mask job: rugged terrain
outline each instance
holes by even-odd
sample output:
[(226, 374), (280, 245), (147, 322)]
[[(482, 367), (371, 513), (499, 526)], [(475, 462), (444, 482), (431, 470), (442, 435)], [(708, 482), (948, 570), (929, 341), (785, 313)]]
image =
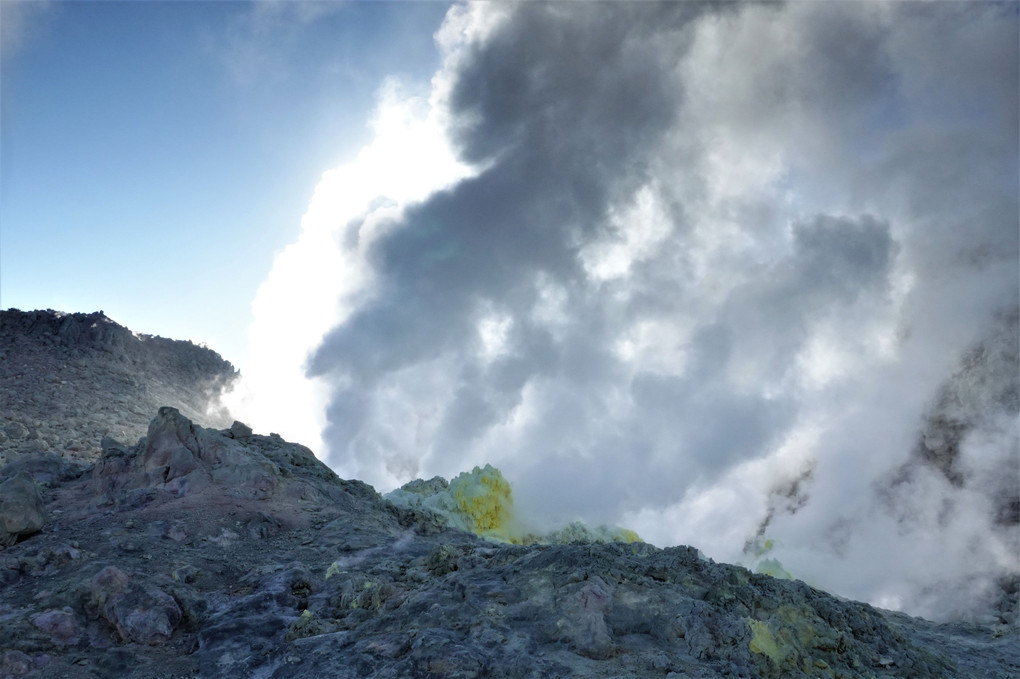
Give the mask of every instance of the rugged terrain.
[(225, 412), (215, 411), (216, 397), (237, 375), (233, 367), (216, 353), (191, 343), (135, 333), (109, 319), (102, 311), (88, 314), (8, 309), (0, 312), (0, 463), (22, 452), (49, 451), (74, 459), (93, 460), (99, 456), (101, 438), (108, 435), (132, 443), (145, 434), (149, 422), (160, 405), (172, 404), (187, 416), (217, 426), (231, 424)]
[[(452, 526), (474, 525), (420, 503), (393, 503), (362, 482), (340, 479), (303, 446), (254, 433), (244, 424), (205, 429), (175, 407), (160, 407), (135, 445), (104, 434), (115, 421), (136, 427), (136, 414), (70, 415), (36, 398), (40, 427), (55, 434), (12, 452), (0, 469), (0, 677), (317, 677), (879, 677), (1020, 678), (1020, 652), (1015, 627), (932, 623), (834, 597), (796, 581), (779, 580), (706, 559), (693, 547), (656, 548), (639, 542), (606, 542), (596, 536), (563, 532), (559, 544), (514, 545), (488, 540)], [(203, 390), (156, 383), (192, 371), (132, 363), (115, 352), (82, 370), (93, 379), (106, 368), (137, 365), (151, 394), (203, 394)], [(20, 363), (26, 343), (5, 346), (4, 369)], [(453, 485), (435, 479), (406, 485), (404, 495)], [(60, 445), (68, 431), (92, 457)], [(89, 385), (66, 385), (47, 394), (83, 394)], [(470, 517), (476, 506), (455, 503), (450, 510)], [(26, 403), (25, 394), (4, 394), (5, 403)], [(15, 423), (27, 416), (3, 411)], [(4, 391), (17, 382), (4, 375)]]

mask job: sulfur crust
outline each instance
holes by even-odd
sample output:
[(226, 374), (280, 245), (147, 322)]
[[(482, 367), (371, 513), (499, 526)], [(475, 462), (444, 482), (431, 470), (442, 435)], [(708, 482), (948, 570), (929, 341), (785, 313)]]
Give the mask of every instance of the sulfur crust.
[(756, 620), (748, 620), (752, 633), (752, 637), (749, 643), (749, 647), (752, 652), (765, 655), (778, 665), (786, 657), (786, 653), (782, 652), (774, 636), (766, 623)]
[[(830, 678), (846, 676), (835, 671), (813, 651), (819, 647), (836, 644), (836, 640), (821, 637), (818, 632), (818, 626), (822, 624), (811, 611), (790, 606), (781, 606), (776, 609), (768, 622), (751, 619), (747, 619), (752, 635), (748, 648), (754, 653), (766, 656), (778, 667), (798, 667), (803, 665), (802, 672), (808, 676)], [(866, 673), (858, 676), (874, 678), (874, 674)]]
[(556, 531), (543, 535), (528, 529), (515, 516), (512, 488), (499, 469), (487, 464), (455, 476), (448, 484), (440, 479), (408, 486), (387, 495), (388, 499), (398, 504), (423, 507), (443, 515), (451, 527), (459, 528), (496, 542), (519, 544), (566, 544), (575, 542), (598, 543), (620, 542), (625, 543), (639, 543), (643, 541), (637, 533), (625, 528), (601, 526), (592, 528), (580, 522), (574, 522)]
[(511, 541), (510, 525), (513, 511), (513, 501), (511, 487), (499, 470), (487, 464), (484, 468), (475, 467), (471, 472), (460, 474), (451, 481), (449, 491), (455, 502), (457, 511), (467, 520), (467, 528), (478, 535)]

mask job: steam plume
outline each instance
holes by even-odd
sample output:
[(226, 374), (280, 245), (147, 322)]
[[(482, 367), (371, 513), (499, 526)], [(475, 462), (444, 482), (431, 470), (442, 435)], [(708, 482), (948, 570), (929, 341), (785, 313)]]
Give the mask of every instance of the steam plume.
[(1001, 580), (1017, 574), (1017, 304), (1017, 18), (1014, 6), (990, 4), (793, 3), (789, 5), (664, 3), (523, 3), (453, 7), (437, 38), (446, 58), (421, 113), (432, 139), (447, 139), (461, 165), (434, 174), (445, 179), (379, 207), (367, 197), (387, 195), (386, 173), (447, 157), (444, 145), (405, 149), (371, 186), (354, 192), (364, 203), (317, 218), (319, 207), (352, 193), (362, 160), (340, 181), (325, 177), (294, 251), (284, 253), (257, 301), (266, 323), (299, 300), (319, 315), (299, 353), (326, 395), (324, 444), (331, 466), (387, 491), (414, 477), (446, 476), (492, 462), (513, 482), (517, 508), (554, 527), (576, 519), (628, 526), (656, 544), (694, 543), (716, 559), (745, 560), (766, 537), (776, 538), (771, 553), (793, 574), (835, 592), (939, 618), (989, 610)]

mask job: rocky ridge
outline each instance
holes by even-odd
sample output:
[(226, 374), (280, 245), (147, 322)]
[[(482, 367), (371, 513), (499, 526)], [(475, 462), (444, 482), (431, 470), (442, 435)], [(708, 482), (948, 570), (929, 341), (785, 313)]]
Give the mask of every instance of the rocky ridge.
[[(391, 504), (363, 482), (340, 480), (306, 448), (272, 436), (257, 436), (239, 422), (222, 431), (199, 427), (172, 408), (161, 408), (141, 442), (128, 448), (108, 440), (100, 460), (88, 464), (45, 452), (26, 455), (0, 469), (1, 519), (11, 544), (0, 552), (0, 676), (169, 678), (174, 677), (680, 677), (1020, 677), (1020, 653), (1008, 631), (969, 625), (937, 625), (836, 598), (799, 582), (784, 581), (706, 559), (690, 546), (660, 549), (641, 543), (582, 543), (523, 546), (495, 543), (451, 527), (439, 513)], [(10, 520), (41, 512), (44, 524)]]
[(102, 311), (88, 314), (9, 309), (0, 311), (0, 463), (24, 453), (52, 451), (69, 458), (94, 460), (101, 454), (100, 442), (105, 435), (132, 442), (144, 435), (153, 413), (162, 405), (174, 404), (187, 416), (217, 426), (229, 426), (230, 418), (217, 406), (219, 393), (238, 375), (232, 365), (214, 352), (192, 343), (134, 333), (105, 316)]
[[(512, 545), (478, 537), (425, 502), (391, 503), (362, 482), (340, 479), (306, 448), (274, 436), (258, 436), (242, 423), (205, 429), (173, 407), (161, 407), (135, 445), (103, 437), (94, 460), (61, 449), (21, 450), (0, 467), (0, 676), (166, 679), (187, 677), (332, 678), (375, 677), (642, 677), (705, 679), (719, 677), (933, 677), (990, 679), (1020, 676), (1020, 656), (1015, 627), (968, 624), (936, 624), (834, 597), (800, 582), (782, 580), (706, 559), (691, 546), (661, 549), (639, 542), (605, 542), (580, 533), (564, 533), (565, 544)], [(436, 478), (404, 489), (427, 497), (451, 484)]]

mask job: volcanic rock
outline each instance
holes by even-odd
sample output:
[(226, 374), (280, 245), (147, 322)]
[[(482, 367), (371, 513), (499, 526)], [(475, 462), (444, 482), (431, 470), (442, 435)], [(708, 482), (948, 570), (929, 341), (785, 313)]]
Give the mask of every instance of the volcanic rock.
[(99, 312), (87, 314), (8, 309), (0, 312), (0, 465), (22, 454), (49, 451), (66, 458), (93, 461), (100, 456), (99, 442), (105, 435), (120, 441), (134, 442), (145, 433), (153, 413), (162, 405), (172, 404), (188, 417), (217, 426), (229, 426), (230, 420), (218, 403), (219, 394), (237, 377), (234, 368), (213, 351), (191, 343), (134, 333)]
[[(176, 407), (159, 407), (136, 444), (125, 444), (104, 432), (111, 419), (83, 428), (76, 434), (96, 451), (94, 459), (66, 454), (66, 449), (19, 450), (0, 470), (0, 494), (27, 519), (4, 524), (8, 538), (0, 548), (0, 677), (163, 679), (234, 677), (344, 679), (359, 677), (647, 677), (651, 678), (930, 677), (981, 679), (1020, 677), (1020, 657), (1014, 625), (937, 624), (835, 597), (799, 581), (778, 579), (707, 559), (694, 547), (657, 548), (639, 541), (619, 542), (582, 529), (559, 531), (562, 544), (509, 544), (461, 530), (420, 502), (391, 503), (361, 481), (340, 479), (302, 445), (258, 434), (239, 421), (219, 428), (201, 426)], [(428, 498), (451, 487), (440, 478), (409, 485), (403, 493)], [(55, 415), (50, 430), (72, 427)], [(115, 332), (98, 320), (97, 332)], [(83, 385), (61, 393), (82, 394)], [(33, 524), (27, 509), (40, 510)]]
[(0, 484), (0, 545), (11, 545), (20, 537), (33, 534), (42, 529), (45, 522), (43, 504), (34, 480), (28, 473), (21, 472)]

